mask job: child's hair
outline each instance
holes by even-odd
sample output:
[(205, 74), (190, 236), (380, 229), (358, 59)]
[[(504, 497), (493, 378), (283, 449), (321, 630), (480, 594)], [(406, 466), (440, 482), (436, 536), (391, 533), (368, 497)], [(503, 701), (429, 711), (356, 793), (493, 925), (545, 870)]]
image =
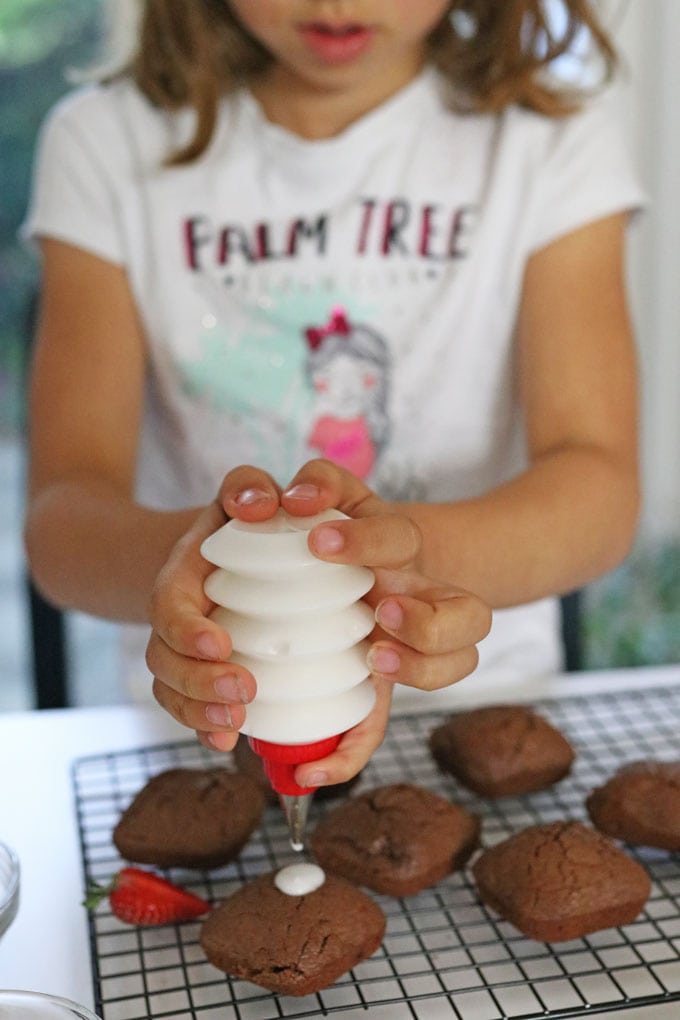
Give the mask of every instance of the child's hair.
[[(569, 51), (579, 33), (585, 33), (602, 61), (604, 81), (610, 78), (617, 59), (612, 43), (594, 11), (592, 0), (563, 0), (559, 31), (544, 0), (451, 0), (450, 8), (429, 37), (430, 59), (450, 83), (453, 100), (458, 107), (481, 112), (496, 112), (514, 103), (553, 117), (570, 112), (579, 104), (576, 90), (558, 86), (547, 73), (553, 60)], [(267, 66), (271, 58), (266, 50), (240, 25), (226, 0), (137, 0), (143, 3), (138, 48), (124, 68), (151, 101), (166, 110), (191, 105), (197, 114), (195, 135), (188, 145), (172, 157), (171, 163), (187, 163), (203, 153), (213, 135), (218, 99)]]

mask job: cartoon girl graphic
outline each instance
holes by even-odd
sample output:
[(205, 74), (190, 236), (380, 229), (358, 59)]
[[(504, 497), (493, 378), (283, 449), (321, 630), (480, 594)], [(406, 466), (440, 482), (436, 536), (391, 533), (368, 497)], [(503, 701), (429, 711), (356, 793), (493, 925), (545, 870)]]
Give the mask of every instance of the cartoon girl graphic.
[(384, 340), (368, 326), (351, 324), (343, 307), (334, 307), (326, 326), (306, 328), (305, 332), (308, 348), (306, 370), (314, 391), (313, 424), (307, 443), (324, 457), (351, 471), (364, 481), (370, 476), (380, 452), (387, 440), (389, 422), (386, 411), (389, 377), (389, 363), (387, 346)]

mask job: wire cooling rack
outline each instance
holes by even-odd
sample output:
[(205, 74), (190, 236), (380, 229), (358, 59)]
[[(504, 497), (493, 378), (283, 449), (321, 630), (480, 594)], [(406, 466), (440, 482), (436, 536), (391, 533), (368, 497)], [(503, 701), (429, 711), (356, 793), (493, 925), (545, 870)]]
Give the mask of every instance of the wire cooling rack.
[[(605, 1011), (680, 1001), (680, 856), (649, 850), (630, 850), (652, 876), (652, 895), (636, 922), (566, 943), (546, 944), (529, 940), (480, 903), (468, 870), (458, 873), (416, 896), (402, 899), (375, 896), (387, 916), (386, 937), (376, 954), (320, 993), (302, 998), (276, 996), (248, 982), (233, 980), (207, 963), (199, 943), (199, 922), (144, 930), (122, 925), (102, 906), (89, 918), (96, 1010), (107, 1020), (268, 1020), (331, 1016), (335, 1020), (357, 1020), (368, 1011), (372, 1020), (518, 1020), (583, 1017)], [(365, 769), (358, 790), (399, 781), (415, 782), (455, 800), (483, 817), (483, 844), (488, 846), (529, 825), (567, 818), (585, 818), (584, 797), (623, 763), (642, 758), (677, 759), (680, 727), (680, 687), (535, 702), (535, 707), (573, 742), (578, 756), (571, 775), (551, 789), (528, 796), (490, 801), (475, 796), (435, 769), (426, 742), (441, 713), (393, 718), (386, 740)], [(151, 776), (169, 767), (205, 765), (224, 760), (191, 741), (78, 759), (72, 772), (86, 880), (106, 881), (122, 864), (111, 841), (112, 828), (133, 796)], [(294, 860), (280, 809), (269, 807), (264, 820), (235, 863), (208, 874), (171, 869), (166, 876), (217, 902), (245, 881)], [(327, 808), (317, 802), (311, 806), (317, 818)]]

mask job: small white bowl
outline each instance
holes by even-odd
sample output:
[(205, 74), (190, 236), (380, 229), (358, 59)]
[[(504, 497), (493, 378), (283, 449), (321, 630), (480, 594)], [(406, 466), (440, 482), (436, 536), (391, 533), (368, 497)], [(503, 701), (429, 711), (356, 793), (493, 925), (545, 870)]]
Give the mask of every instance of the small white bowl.
[(36, 992), (16, 990), (0, 991), (0, 1020), (102, 1020), (85, 1007), (64, 998)]
[(20, 872), (20, 865), (17, 855), (6, 845), (0, 842), (0, 938), (11, 924), (16, 916), (19, 904)]

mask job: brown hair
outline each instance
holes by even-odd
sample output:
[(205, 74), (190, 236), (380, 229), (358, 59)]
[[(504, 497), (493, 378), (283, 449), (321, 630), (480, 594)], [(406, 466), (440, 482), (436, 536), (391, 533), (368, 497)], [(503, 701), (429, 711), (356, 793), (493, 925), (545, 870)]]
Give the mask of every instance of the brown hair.
[[(479, 112), (498, 112), (512, 102), (553, 117), (570, 112), (578, 106), (579, 94), (548, 79), (550, 63), (570, 49), (578, 33), (584, 30), (603, 64), (603, 80), (610, 79), (616, 59), (612, 43), (595, 14), (591, 0), (562, 0), (564, 25), (558, 34), (546, 11), (545, 0), (452, 0), (450, 9), (429, 38), (431, 61), (450, 83), (455, 105)], [(199, 156), (209, 144), (214, 129), (218, 98), (267, 67), (271, 59), (265, 49), (245, 31), (230, 10), (227, 0), (145, 0), (138, 50), (124, 69), (153, 103), (167, 110), (192, 105), (197, 115), (194, 138), (169, 161), (176, 164), (189, 162)]]

